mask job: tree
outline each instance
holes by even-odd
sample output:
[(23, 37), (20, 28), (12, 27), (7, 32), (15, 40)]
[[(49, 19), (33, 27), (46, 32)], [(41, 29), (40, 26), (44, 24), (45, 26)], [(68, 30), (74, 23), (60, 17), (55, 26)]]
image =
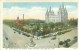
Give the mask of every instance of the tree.
[(78, 24), (78, 19), (75, 19), (73, 18), (68, 21), (70, 22), (68, 22), (70, 26), (77, 26)]
[(43, 35), (50, 33), (50, 31), (49, 27), (47, 23), (44, 23), (43, 26)]
[(49, 23), (49, 27), (51, 31), (52, 32), (53, 32), (54, 24), (55, 23)]
[(55, 24), (56, 31), (60, 31), (64, 28), (64, 24), (60, 22), (56, 23)]

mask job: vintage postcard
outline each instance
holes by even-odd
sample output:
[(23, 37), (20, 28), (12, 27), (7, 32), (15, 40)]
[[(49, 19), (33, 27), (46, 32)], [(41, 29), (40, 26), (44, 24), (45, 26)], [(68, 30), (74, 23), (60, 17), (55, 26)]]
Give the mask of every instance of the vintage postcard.
[(14, 48), (13, 49), (21, 48), (25, 49), (29, 48), (27, 49), (37, 49), (42, 48), (40, 49), (44, 48), (42, 49), (46, 48), (45, 49), (47, 48), (48, 49), (52, 48), (50, 49), (57, 48), (78, 48), (78, 15), (77, 17), (78, 13), (77, 15), (78, 11), (77, 13), (78, 9), (78, 2), (3, 2), (3, 45), (2, 43), (3, 47), (3, 48), (8, 49), (8, 48), (10, 49)]

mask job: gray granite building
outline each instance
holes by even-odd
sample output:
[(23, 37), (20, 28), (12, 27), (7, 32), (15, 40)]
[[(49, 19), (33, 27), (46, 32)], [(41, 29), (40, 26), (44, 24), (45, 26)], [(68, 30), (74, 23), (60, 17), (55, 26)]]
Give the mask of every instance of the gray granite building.
[(68, 13), (66, 7), (62, 4), (59, 8), (57, 15), (55, 14), (53, 10), (52, 11), (50, 6), (49, 10), (48, 8), (45, 15), (45, 19), (46, 23), (53, 22), (54, 23), (59, 22), (63, 22), (61, 23), (67, 24), (68, 17)]

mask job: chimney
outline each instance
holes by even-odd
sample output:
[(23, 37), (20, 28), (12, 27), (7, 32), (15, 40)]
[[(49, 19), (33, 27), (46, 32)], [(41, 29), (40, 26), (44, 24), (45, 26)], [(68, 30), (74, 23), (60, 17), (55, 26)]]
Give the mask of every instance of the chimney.
[(24, 13), (23, 15), (23, 24), (24, 22)]

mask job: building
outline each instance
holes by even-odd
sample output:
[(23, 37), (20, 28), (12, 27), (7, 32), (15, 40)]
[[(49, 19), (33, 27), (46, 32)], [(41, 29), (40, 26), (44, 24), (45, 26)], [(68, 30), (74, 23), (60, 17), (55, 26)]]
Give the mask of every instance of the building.
[(24, 13), (23, 16), (23, 20), (20, 20), (18, 16), (17, 18), (16, 23), (18, 26), (24, 26)]
[(19, 17), (17, 17), (16, 23), (19, 23)]
[(54, 22), (53, 23), (61, 22), (65, 24), (67, 24), (68, 17), (68, 13), (65, 6), (62, 4), (59, 8), (57, 15), (55, 14), (53, 10), (52, 11), (50, 6), (49, 10), (48, 8), (45, 15), (45, 19), (46, 23)]

